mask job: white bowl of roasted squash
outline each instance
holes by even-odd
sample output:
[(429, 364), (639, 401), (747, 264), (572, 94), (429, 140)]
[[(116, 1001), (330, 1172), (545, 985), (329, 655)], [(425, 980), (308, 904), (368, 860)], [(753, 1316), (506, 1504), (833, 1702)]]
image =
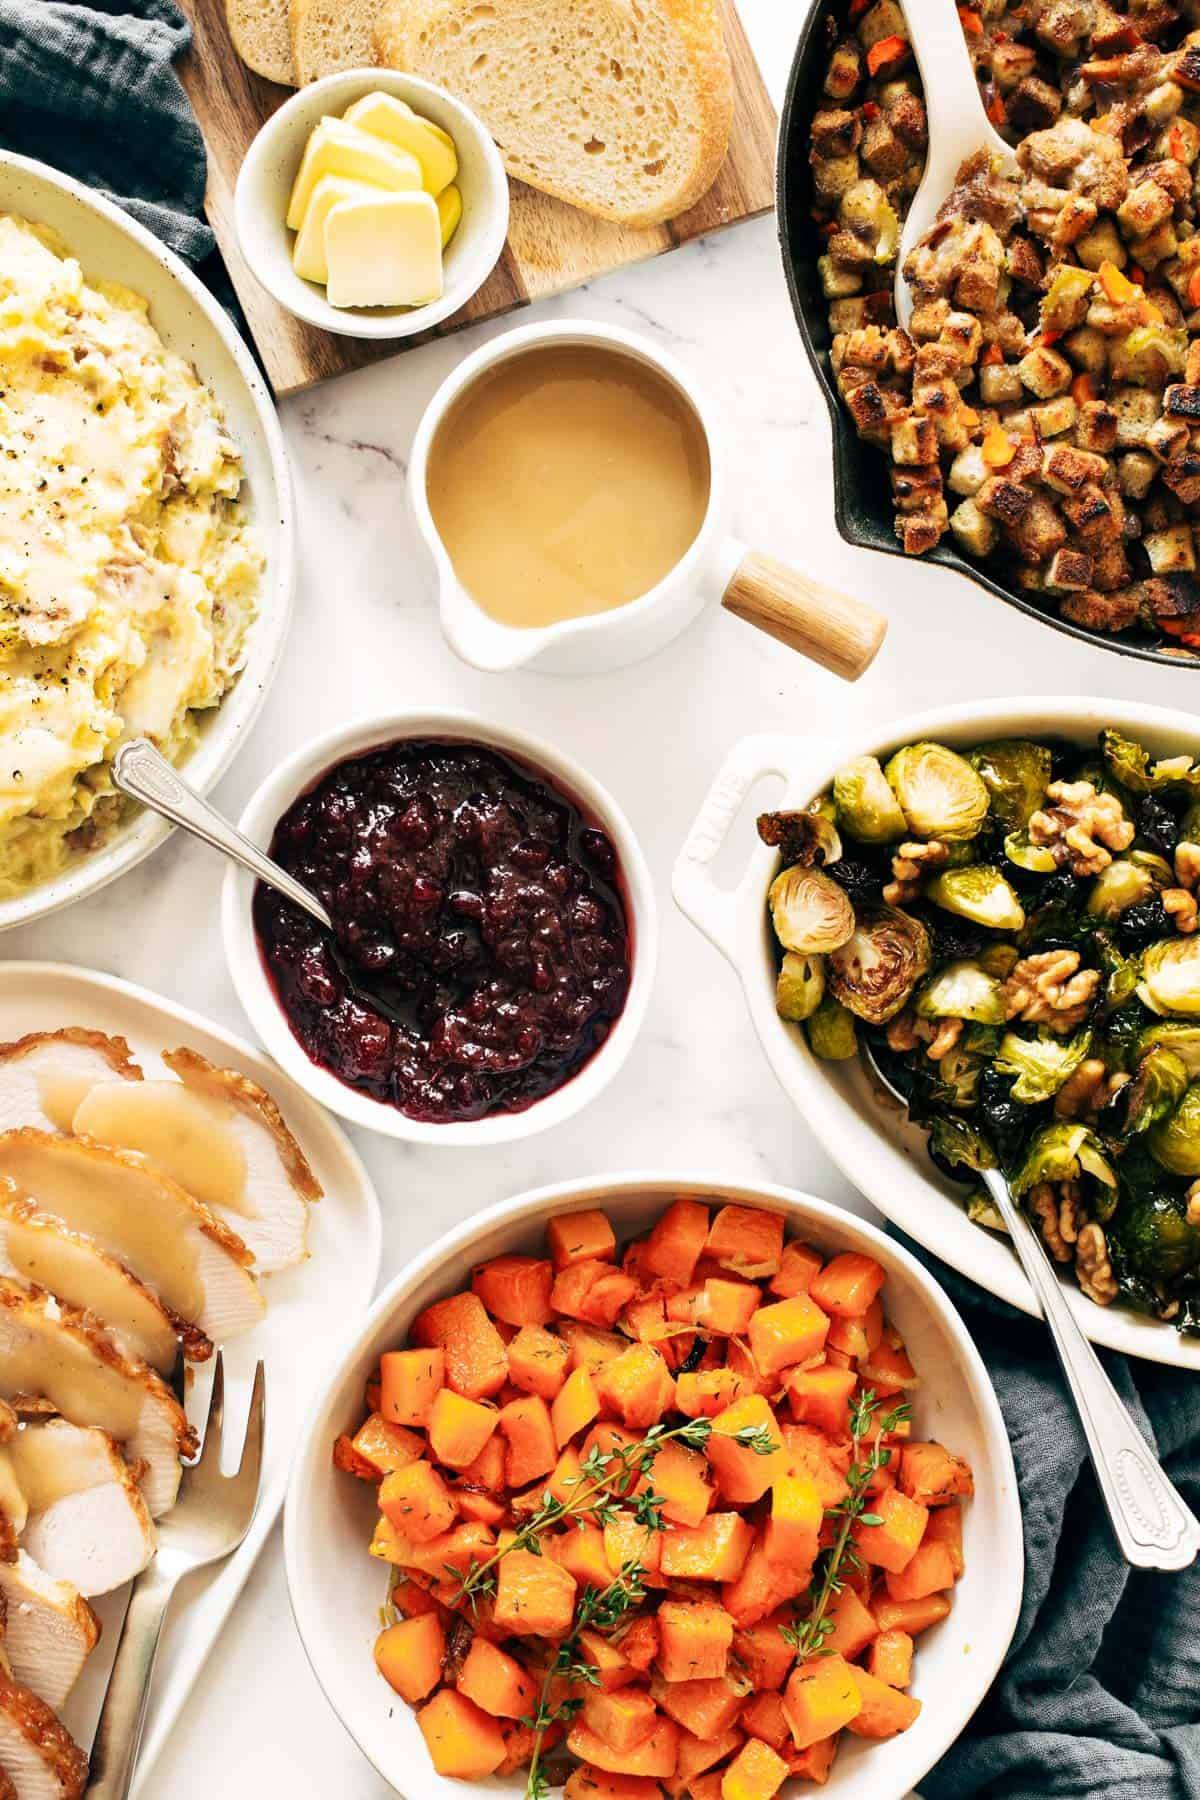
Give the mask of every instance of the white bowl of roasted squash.
[(997, 1672), (1016, 1622), (1024, 1571), (1020, 1514), (1010, 1448), (988, 1375), (958, 1314), (927, 1272), (876, 1229), (834, 1207), (787, 1189), (639, 1175), (536, 1190), (460, 1225), (409, 1266), (377, 1300), (311, 1415), (293, 1471), (284, 1529), (288, 1577), (299, 1633), (329, 1701), (380, 1774), (412, 1800), (449, 1800), (464, 1779), (531, 1800), (562, 1787), (571, 1800), (767, 1800), (802, 1783), (902, 1800), (962, 1730)]

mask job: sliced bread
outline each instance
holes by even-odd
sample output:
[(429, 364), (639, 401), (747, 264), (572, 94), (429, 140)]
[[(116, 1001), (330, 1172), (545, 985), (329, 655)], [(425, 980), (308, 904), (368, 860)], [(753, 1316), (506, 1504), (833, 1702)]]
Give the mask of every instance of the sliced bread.
[(733, 105), (732, 78), (717, 0), (382, 0), (375, 31), (376, 59), (437, 82), (472, 107), (492, 132), (511, 175), (585, 210), (632, 227), (656, 224), (687, 210), (711, 187), (727, 152)]
[(293, 63), (288, 15), (288, 0), (226, 0), (227, 22), (236, 51), (249, 68), (272, 82), (292, 87), (298, 86)]
[(344, 70), (371, 66), (374, 62), (373, 33), (380, 0), (289, 0), (288, 15), (292, 59), (301, 85)]

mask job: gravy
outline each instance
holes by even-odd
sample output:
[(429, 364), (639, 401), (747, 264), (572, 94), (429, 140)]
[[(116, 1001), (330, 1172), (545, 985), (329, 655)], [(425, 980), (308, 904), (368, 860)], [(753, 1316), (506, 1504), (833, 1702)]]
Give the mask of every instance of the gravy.
[(489, 370), (459, 396), (439, 426), (429, 457), (427, 494), (433, 519), (462, 586), (488, 615), (510, 627), (535, 628), (620, 607), (650, 591), (673, 569), (696, 539), (707, 511), (711, 477), (706, 433), (691, 404), (661, 373), (630, 356), (598, 346), (546, 345), (512, 357)]

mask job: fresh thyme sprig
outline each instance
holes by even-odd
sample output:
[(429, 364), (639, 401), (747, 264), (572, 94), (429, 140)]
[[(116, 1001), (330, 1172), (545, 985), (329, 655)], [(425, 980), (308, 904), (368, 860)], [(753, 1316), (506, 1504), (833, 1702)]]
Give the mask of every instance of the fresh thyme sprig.
[(910, 1417), (910, 1407), (904, 1402), (878, 1418), (879, 1403), (873, 1389), (866, 1389), (854, 1400), (850, 1415), (852, 1454), (845, 1478), (850, 1492), (837, 1506), (827, 1509), (826, 1516), (839, 1521), (833, 1542), (820, 1562), (820, 1576), (809, 1590), (809, 1610), (805, 1615), (796, 1614), (793, 1624), (780, 1626), (781, 1635), (797, 1652), (799, 1660), (826, 1653), (824, 1647), (836, 1626), (828, 1614), (829, 1604), (844, 1587), (846, 1574), (863, 1567), (850, 1537), (855, 1522), (873, 1526), (882, 1523), (880, 1516), (867, 1510), (868, 1489), (873, 1476), (890, 1462), (891, 1450), (881, 1441)]
[[(572, 1493), (563, 1501), (546, 1488), (541, 1504), (507, 1544), (480, 1563), (474, 1561), (461, 1576), (455, 1602), (495, 1591), (495, 1566), (514, 1550), (527, 1550), (540, 1555), (540, 1539), (551, 1527), (570, 1521), (580, 1526), (590, 1521), (604, 1527), (622, 1512), (622, 1502), (635, 1483), (650, 1476), (656, 1455), (671, 1440), (690, 1448), (703, 1450), (712, 1434), (712, 1421), (701, 1417), (677, 1426), (653, 1425), (640, 1441), (603, 1451), (596, 1444), (584, 1459)], [(632, 1497), (631, 1511), (634, 1522), (653, 1530), (661, 1530), (663, 1497), (648, 1490)], [(731, 1441), (764, 1456), (778, 1448), (767, 1426), (745, 1427), (730, 1436)]]

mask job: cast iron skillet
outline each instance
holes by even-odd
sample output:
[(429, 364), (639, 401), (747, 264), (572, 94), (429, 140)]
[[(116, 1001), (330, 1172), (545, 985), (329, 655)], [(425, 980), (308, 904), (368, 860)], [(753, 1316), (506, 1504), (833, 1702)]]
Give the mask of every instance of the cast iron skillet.
[[(816, 265), (822, 246), (811, 217), (813, 198), (808, 157), (811, 122), (819, 108), (829, 47), (828, 22), (844, 15), (844, 0), (814, 0), (802, 30), (789, 81), (780, 128), (777, 180), (777, 216), (786, 279), (802, 340), (828, 408), (832, 424), (835, 522), (848, 543), (899, 557), (904, 553), (894, 533), (890, 488), (881, 451), (860, 438), (838, 394), (829, 362), (831, 335)], [(1127, 633), (1114, 637), (1079, 626), (1040, 606), (1033, 598), (1002, 585), (986, 568), (967, 559), (946, 539), (920, 560), (956, 570), (1009, 605), (1053, 629), (1116, 653), (1176, 667), (1199, 660), (1187, 649), (1146, 633)]]

